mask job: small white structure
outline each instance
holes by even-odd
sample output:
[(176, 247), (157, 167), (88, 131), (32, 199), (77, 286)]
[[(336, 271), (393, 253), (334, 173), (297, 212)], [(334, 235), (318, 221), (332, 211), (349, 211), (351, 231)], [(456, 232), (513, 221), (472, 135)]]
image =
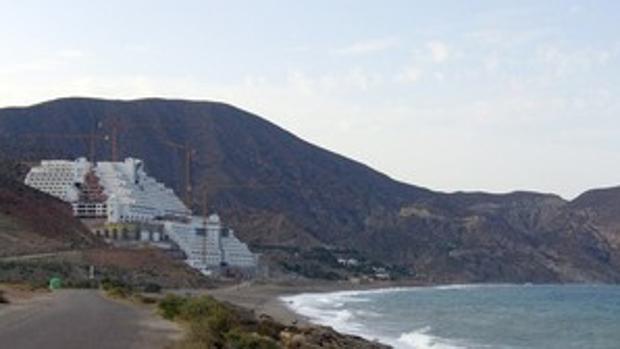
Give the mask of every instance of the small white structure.
[(112, 230), (112, 234), (108, 234), (108, 229), (96, 228), (96, 232), (103, 230), (105, 236), (128, 236), (127, 232), (118, 234), (118, 230), (126, 229), (128, 225), (136, 225), (141, 228), (133, 236), (139, 241), (155, 243), (168, 239), (176, 243), (186, 256), (186, 262), (191, 266), (208, 274), (223, 266), (242, 268), (255, 268), (257, 264), (257, 256), (248, 249), (247, 245), (236, 238), (232, 230), (224, 229), (218, 215), (212, 215), (207, 218), (192, 216), (190, 211), (171, 189), (146, 174), (142, 160), (132, 158), (128, 158), (121, 162), (105, 162), (91, 163), (84, 158), (80, 158), (74, 161), (60, 160), (42, 161), (40, 166), (33, 167), (26, 177), (25, 184), (40, 190), (72, 204), (76, 216), (83, 219), (104, 221)]

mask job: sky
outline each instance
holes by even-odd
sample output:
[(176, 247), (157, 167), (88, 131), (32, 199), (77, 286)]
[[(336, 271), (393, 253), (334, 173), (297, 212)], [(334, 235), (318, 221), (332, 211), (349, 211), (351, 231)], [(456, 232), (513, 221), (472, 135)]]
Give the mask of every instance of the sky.
[(396, 179), (437, 190), (506, 192), (528, 190), (556, 193), (570, 199), (590, 188), (620, 185), (620, 1), (340, 1), (336, 0), (290, 1), (134, 1), (0, 0), (0, 107), (32, 104), (59, 97), (78, 96), (130, 99), (152, 96), (223, 101), (251, 111), (311, 142), (364, 163)]

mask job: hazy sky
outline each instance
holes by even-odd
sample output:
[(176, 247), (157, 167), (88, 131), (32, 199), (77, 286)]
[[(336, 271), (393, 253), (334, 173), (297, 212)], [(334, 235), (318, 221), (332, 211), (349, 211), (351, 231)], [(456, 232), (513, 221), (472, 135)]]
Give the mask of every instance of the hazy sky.
[(363, 162), (400, 180), (444, 191), (477, 189), (491, 191), (533, 190), (555, 192), (569, 198), (588, 188), (620, 184), (620, 1), (261, 1), (10, 1), (0, 0), (0, 106), (23, 105), (63, 96), (89, 96), (123, 98), (158, 96), (226, 101), (256, 113), (314, 143)]

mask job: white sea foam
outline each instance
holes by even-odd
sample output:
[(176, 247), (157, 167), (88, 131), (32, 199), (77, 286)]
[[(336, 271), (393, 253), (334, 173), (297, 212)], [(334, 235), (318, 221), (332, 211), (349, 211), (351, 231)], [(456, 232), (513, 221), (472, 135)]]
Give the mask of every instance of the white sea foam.
[[(593, 318), (609, 316), (610, 312), (606, 310), (603, 316), (601, 312), (609, 306), (617, 310), (609, 299), (617, 299), (620, 294), (620, 288), (613, 286), (606, 287), (586, 285), (575, 286), (494, 284), (490, 285), (447, 285), (432, 287), (403, 288), (314, 294), (305, 294), (281, 298), (292, 310), (309, 318), (312, 322), (333, 327), (337, 331), (360, 336), (370, 340), (377, 340), (398, 349), (496, 349), (523, 348), (521, 339), (526, 332), (532, 347), (546, 348), (551, 344), (558, 347), (578, 348), (586, 335), (596, 348), (615, 349), (620, 341), (616, 326), (594, 321), (582, 322), (582, 314), (586, 313)], [(557, 298), (558, 293), (567, 295), (562, 303), (548, 302), (549, 297)], [(528, 310), (542, 306), (551, 309), (541, 314)], [(593, 338), (590, 334), (599, 331), (605, 334)], [(592, 306), (592, 299), (600, 299), (598, 306)], [(393, 294), (402, 291), (408, 292), (404, 294)], [(574, 319), (570, 323), (564, 319)]]
[(431, 333), (431, 328), (427, 327), (404, 333), (399, 336), (388, 337), (380, 333), (373, 333), (371, 329), (364, 326), (362, 320), (370, 318), (381, 318), (382, 314), (368, 310), (359, 310), (347, 309), (347, 304), (363, 302), (371, 302), (371, 297), (364, 297), (371, 294), (381, 294), (410, 291), (466, 289), (479, 287), (479, 285), (448, 285), (433, 287), (423, 287), (393, 288), (357, 291), (343, 291), (328, 293), (307, 293), (279, 298), (293, 311), (308, 318), (311, 322), (332, 327), (338, 331), (363, 337), (369, 340), (378, 340), (399, 349), (459, 349), (468, 347), (458, 344), (457, 342), (436, 336)]
[(475, 284), (449, 284), (451, 285), (446, 285), (436, 286), (432, 287), (432, 289), (439, 290), (463, 290), (478, 289), (484, 287), (485, 287), (485, 285)]
[(330, 326), (340, 331), (357, 334), (362, 329), (362, 325), (354, 321), (355, 315), (352, 311), (343, 308), (345, 304), (345, 295), (321, 294), (301, 294), (295, 296), (283, 297), (281, 298), (291, 310), (306, 317), (311, 321), (323, 325)]
[(425, 327), (423, 328), (402, 334), (395, 343), (390, 343), (395, 347), (401, 349), (456, 349), (465, 348), (467, 347), (459, 345), (452, 341), (435, 336), (430, 334), (431, 328), (429, 327)]

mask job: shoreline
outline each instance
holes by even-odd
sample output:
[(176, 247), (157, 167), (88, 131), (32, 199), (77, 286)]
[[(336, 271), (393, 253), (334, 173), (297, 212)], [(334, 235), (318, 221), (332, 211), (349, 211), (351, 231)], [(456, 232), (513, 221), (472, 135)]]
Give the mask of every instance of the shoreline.
[[(344, 282), (307, 282), (301, 283), (259, 283), (253, 284), (247, 283), (232, 287), (221, 288), (208, 293), (221, 301), (228, 302), (243, 308), (250, 309), (258, 316), (265, 314), (284, 325), (318, 329), (327, 328), (345, 337), (362, 339), (370, 345), (368, 348), (376, 348), (401, 347), (401, 341), (405, 347), (413, 341), (431, 341), (428, 343), (438, 343), (438, 347), (445, 343), (450, 346), (453, 339), (439, 337), (420, 328), (414, 329), (410, 333), (408, 329), (401, 333), (400, 338), (376, 337), (362, 334), (358, 331), (349, 332), (342, 328), (338, 329), (322, 324), (331, 322), (313, 322), (291, 309), (281, 297), (285, 297), (307, 293), (332, 293), (354, 291), (388, 290), (402, 288), (426, 288), (442, 290), (464, 289), (472, 287), (476, 288), (489, 286), (496, 287), (528, 287), (535, 286), (550, 287), (573, 286), (610, 286), (615, 287), (619, 285), (613, 285), (589, 283), (540, 284), (497, 283), (461, 284), (426, 284), (407, 282), (388, 282), (357, 285)], [(461, 340), (457, 338), (455, 343)]]
[(237, 306), (251, 310), (258, 316), (268, 316), (285, 325), (322, 326), (321, 324), (314, 323), (308, 318), (292, 310), (281, 298), (287, 296), (292, 296), (307, 293), (328, 293), (344, 291), (364, 291), (404, 287), (434, 286), (429, 284), (406, 282), (379, 282), (370, 284), (355, 284), (347, 282), (300, 282), (298, 283), (246, 283), (208, 290), (207, 293), (220, 301), (227, 302)]
[[(231, 286), (222, 287), (205, 291), (219, 301), (228, 303), (251, 311), (258, 317), (266, 316), (286, 326), (305, 328), (330, 328), (334, 331), (344, 336), (360, 338), (369, 343), (381, 344), (381, 348), (394, 347), (378, 338), (361, 337), (358, 333), (339, 330), (319, 322), (315, 322), (311, 319), (294, 311), (282, 298), (308, 293), (332, 293), (352, 291), (362, 291), (385, 290), (404, 288), (436, 288), (451, 287), (458, 288), (476, 284), (438, 284), (407, 281), (393, 282), (378, 282), (363, 284), (355, 284), (347, 282), (321, 282), (304, 280), (299, 282), (291, 283), (278, 282), (268, 283), (254, 283), (248, 282)], [(481, 284), (485, 285), (510, 285), (518, 286), (522, 284)]]

